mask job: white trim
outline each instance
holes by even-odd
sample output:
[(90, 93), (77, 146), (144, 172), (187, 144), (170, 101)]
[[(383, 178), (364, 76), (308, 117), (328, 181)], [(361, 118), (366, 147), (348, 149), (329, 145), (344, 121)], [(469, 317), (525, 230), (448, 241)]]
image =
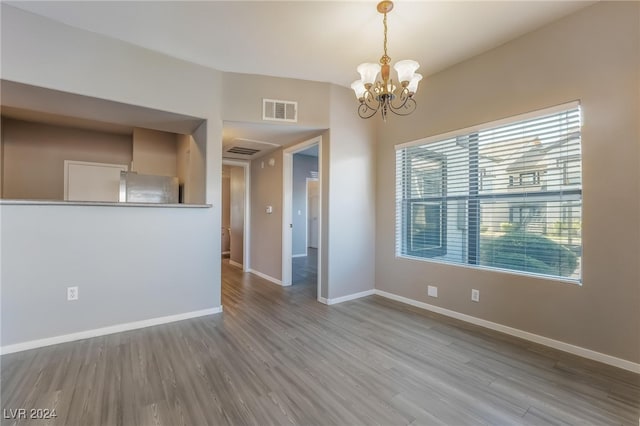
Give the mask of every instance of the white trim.
[(249, 269), (251, 270), (247, 271), (258, 276), (268, 281), (272, 282), (281, 286), (287, 286), (280, 280), (275, 278), (261, 272), (255, 270)]
[(250, 162), (238, 160), (233, 160), (223, 159), (222, 164), (225, 165), (244, 167), (245, 191), (244, 213), (243, 246), (243, 265), (242, 263), (243, 272), (249, 272), (250, 268), (250, 243), (251, 239), (250, 220), (250, 191), (251, 183), (250, 179), (251, 175), (250, 171)]
[(582, 278), (576, 279), (565, 277), (547, 275), (531, 272), (487, 266), (476, 264), (457, 263), (452, 261), (401, 254), (396, 254), (394, 259), (402, 259), (417, 262), (435, 263), (439, 264), (465, 268), (475, 271), (485, 271), (506, 274), (524, 276), (539, 279), (547, 282), (551, 281), (582, 286)]
[(91, 338), (143, 328), (180, 321), (193, 318), (220, 313), (223, 311), (223, 306), (162, 317), (153, 318), (110, 326), (52, 337), (13, 344), (0, 347), (0, 354), (7, 354), (63, 343)]
[(337, 304), (348, 301), (365, 297), (376, 294), (376, 290), (369, 290), (361, 292), (352, 294), (336, 298), (331, 299), (325, 299), (327, 305), (332, 305)]
[(629, 371), (640, 374), (640, 364), (563, 342), (507, 326), (464, 314), (444, 308), (432, 305), (380, 290), (376, 289), (374, 294), (390, 299), (413, 306), (483, 327), (556, 349), (589, 359), (600, 362)]
[(495, 127), (544, 115), (547, 115), (576, 108), (580, 106), (580, 101), (576, 100), (551, 107), (533, 111), (489, 122), (479, 124), (462, 129), (459, 129), (441, 134), (435, 135), (420, 139), (395, 145), (395, 150), (426, 144), (433, 142), (452, 138), (470, 133), (478, 132)]
[[(317, 138), (318, 144), (318, 172), (317, 176), (318, 182), (318, 192), (319, 196), (318, 205), (318, 212), (319, 216), (318, 225), (318, 243), (316, 248), (317, 252), (317, 297), (321, 296), (322, 281), (323, 275), (323, 266), (327, 261), (327, 270), (328, 268), (328, 259), (324, 260), (322, 249), (324, 245), (323, 242), (323, 229), (326, 218), (324, 217), (323, 206), (325, 202), (323, 192), (323, 167), (324, 158), (322, 138), (321, 136)], [(327, 159), (327, 169), (329, 162)], [(328, 293), (328, 283), (327, 285), (327, 295)], [(329, 187), (327, 187), (327, 191), (329, 191)], [(329, 231), (327, 227), (327, 235)]]
[(302, 254), (295, 254), (290, 257), (294, 258), (305, 257), (309, 254), (305, 253), (300, 253)]
[(292, 223), (293, 219), (292, 214), (292, 193), (293, 171), (293, 154), (287, 150), (283, 150), (283, 187), (282, 192), (283, 196), (282, 225), (282, 248), (281, 261), (282, 283), (289, 286), (292, 282), (292, 267), (291, 263), (292, 253)]
[(326, 298), (322, 297), (319, 297), (318, 296), (317, 301), (326, 305), (328, 305), (328, 300)]
[[(304, 195), (305, 205), (304, 228), (305, 229), (304, 236), (304, 241), (305, 255), (308, 255), (308, 246), (309, 224), (308, 218), (309, 216), (309, 197), (308, 193), (309, 177), (305, 178), (305, 197)], [(317, 156), (316, 158), (316, 164), (317, 162)]]
[(241, 264), (230, 259), (229, 260), (229, 264), (238, 268), (243, 269), (243, 264)]
[(230, 254), (230, 252), (228, 249), (227, 251), (223, 251), (221, 254), (223, 255), (228, 254)]

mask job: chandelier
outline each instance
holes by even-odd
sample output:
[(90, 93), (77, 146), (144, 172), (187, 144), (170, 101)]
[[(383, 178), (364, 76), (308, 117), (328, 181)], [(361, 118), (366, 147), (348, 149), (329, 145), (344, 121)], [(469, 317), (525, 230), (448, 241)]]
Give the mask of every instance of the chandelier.
[[(415, 72), (419, 67), (418, 62), (411, 60), (403, 60), (396, 63), (394, 67), (400, 87), (396, 87), (390, 76), (390, 65), (391, 59), (387, 53), (387, 13), (393, 9), (393, 1), (384, 0), (377, 4), (377, 11), (384, 15), (383, 21), (384, 29), (384, 54), (380, 59), (379, 63), (362, 63), (356, 69), (362, 78), (350, 84), (359, 102), (358, 113), (361, 118), (370, 118), (380, 110), (384, 122), (389, 111), (397, 115), (410, 115), (416, 108), (416, 102), (413, 97), (423, 76)], [(381, 80), (377, 80), (379, 74), (381, 74)]]

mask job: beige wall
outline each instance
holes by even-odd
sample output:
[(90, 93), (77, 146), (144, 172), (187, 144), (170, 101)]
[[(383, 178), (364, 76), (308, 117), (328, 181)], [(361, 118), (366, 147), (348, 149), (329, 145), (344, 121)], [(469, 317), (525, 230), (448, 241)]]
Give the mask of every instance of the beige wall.
[(222, 250), (230, 252), (230, 260), (240, 264), (244, 264), (244, 237), (245, 207), (245, 194), (246, 188), (244, 172), (244, 168), (239, 166), (223, 165), (222, 190)]
[[(251, 269), (260, 272), (278, 280), (282, 280), (282, 234), (283, 174), (283, 151), (280, 149), (251, 162), (251, 227), (251, 245), (250, 249)], [(274, 209), (271, 214), (266, 214), (266, 208), (269, 204)], [(273, 167), (268, 164), (270, 157), (276, 161)]]
[(178, 156), (178, 141), (177, 134), (142, 128), (134, 128), (133, 133), (133, 160), (131, 170), (141, 174), (167, 176), (177, 176)]
[(262, 106), (263, 98), (298, 102), (298, 123), (274, 122), (272, 123), (294, 126), (302, 126), (312, 128), (327, 128), (329, 121), (329, 84), (309, 81), (246, 74), (230, 73), (223, 73), (223, 103), (224, 107), (223, 119), (229, 121), (270, 123), (262, 120)]
[(229, 229), (231, 225), (230, 220), (231, 213), (230, 198), (230, 166), (223, 165), (222, 168), (221, 213), (221, 233), (222, 237), (221, 248), (223, 252), (230, 252), (230, 246)]
[(205, 194), (206, 188), (205, 181), (206, 175), (205, 158), (201, 146), (203, 144), (196, 141), (207, 137), (201, 125), (193, 135), (176, 135), (176, 139), (177, 143), (176, 147), (177, 151), (176, 173), (180, 183), (182, 186), (184, 203), (197, 204), (203, 204), (205, 199)]
[(179, 182), (182, 187), (183, 194), (182, 195), (184, 200), (188, 199), (189, 184), (187, 183), (188, 177), (190, 152), (191, 136), (182, 134), (176, 134), (177, 154), (176, 171)]
[(0, 198), (3, 198), (3, 165), (4, 159), (3, 161), (4, 155), (4, 121), (1, 117), (0, 120)]
[[(221, 161), (220, 150), (211, 152), (213, 150), (207, 149), (207, 123), (205, 122), (198, 127), (190, 138), (188, 177), (189, 187), (189, 195), (185, 200), (186, 203), (197, 204), (201, 204), (214, 201), (208, 201), (209, 193), (214, 189), (219, 192), (219, 179), (215, 186), (208, 177), (212, 167), (214, 166), (213, 160), (215, 157), (216, 162)], [(221, 142), (221, 134), (218, 142)]]
[[(386, 124), (379, 124), (377, 214), (376, 288), (399, 295), (634, 362), (640, 362), (640, 271), (638, 265), (640, 249), (640, 190), (639, 143), (640, 2), (602, 2), (426, 79), (421, 86), (416, 114), (402, 118), (391, 117)], [(578, 99), (582, 102), (584, 122), (582, 137), (583, 157), (583, 285), (441, 264), (395, 258), (395, 205), (394, 144), (405, 142)], [(439, 298), (426, 298), (427, 284), (439, 286)], [(481, 303), (473, 303), (470, 299), (471, 287), (481, 291)]]
[(244, 239), (245, 203), (245, 179), (243, 167), (234, 166), (230, 168), (230, 197), (229, 201), (230, 209), (230, 225), (231, 229), (230, 254), (230, 260), (240, 264), (244, 263), (243, 255)]
[(70, 160), (130, 165), (132, 157), (132, 143), (131, 136), (49, 125), (4, 118), (2, 127), (3, 133), (3, 197), (9, 199), (41, 199), (64, 200), (64, 160)]
[(330, 90), (331, 98), (331, 122), (329, 138), (330, 149), (327, 154), (330, 166), (325, 169), (328, 180), (327, 206), (328, 210), (328, 267), (327, 285), (323, 289), (328, 288), (327, 298), (333, 299), (373, 289), (375, 283), (373, 261), (375, 257), (376, 234), (375, 223), (376, 212), (375, 175), (375, 136), (374, 121), (360, 119), (357, 114), (357, 103), (351, 90), (343, 87), (332, 85)]

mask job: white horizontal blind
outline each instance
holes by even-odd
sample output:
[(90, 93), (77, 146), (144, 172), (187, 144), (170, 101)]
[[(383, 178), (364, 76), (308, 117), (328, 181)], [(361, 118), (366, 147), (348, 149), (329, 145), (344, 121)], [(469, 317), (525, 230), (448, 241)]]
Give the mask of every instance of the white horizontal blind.
[(413, 144), (396, 150), (396, 252), (398, 256), (420, 258), (482, 267), (503, 269), (579, 281), (582, 246), (581, 237), (581, 116), (579, 106), (573, 105), (559, 111), (545, 112), (482, 129), (434, 140), (424, 144)]

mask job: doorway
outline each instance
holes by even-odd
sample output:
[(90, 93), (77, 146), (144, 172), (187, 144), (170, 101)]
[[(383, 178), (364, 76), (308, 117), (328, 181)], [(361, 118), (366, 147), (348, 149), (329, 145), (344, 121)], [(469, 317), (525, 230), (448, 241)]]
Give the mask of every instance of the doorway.
[(295, 209), (295, 187), (296, 189), (295, 177), (297, 169), (313, 166), (313, 170), (317, 172), (317, 157), (312, 157), (304, 158), (308, 155), (304, 151), (294, 154), (293, 160), (294, 174), (294, 201), (293, 216), (300, 215), (304, 216), (304, 220), (299, 225), (297, 233), (294, 219), (293, 237), (294, 251), (295, 251), (296, 240), (303, 242), (304, 253), (292, 255), (292, 286), (307, 284), (316, 287), (317, 283), (319, 226), (319, 182), (317, 178), (306, 178), (304, 185), (305, 192), (300, 197), (305, 206), (304, 212)]
[(317, 297), (320, 301), (321, 287), (321, 275), (322, 253), (321, 249), (322, 239), (322, 204), (321, 171), (322, 158), (321, 137), (317, 137), (284, 150), (283, 173), (283, 227), (282, 280), (283, 285), (295, 285), (303, 283), (314, 285), (317, 289)]
[(246, 272), (250, 268), (249, 249), (250, 234), (249, 227), (250, 166), (248, 162), (233, 160), (222, 160), (222, 187), (221, 218), (221, 250), (223, 259), (228, 259), (229, 264), (239, 268)]

